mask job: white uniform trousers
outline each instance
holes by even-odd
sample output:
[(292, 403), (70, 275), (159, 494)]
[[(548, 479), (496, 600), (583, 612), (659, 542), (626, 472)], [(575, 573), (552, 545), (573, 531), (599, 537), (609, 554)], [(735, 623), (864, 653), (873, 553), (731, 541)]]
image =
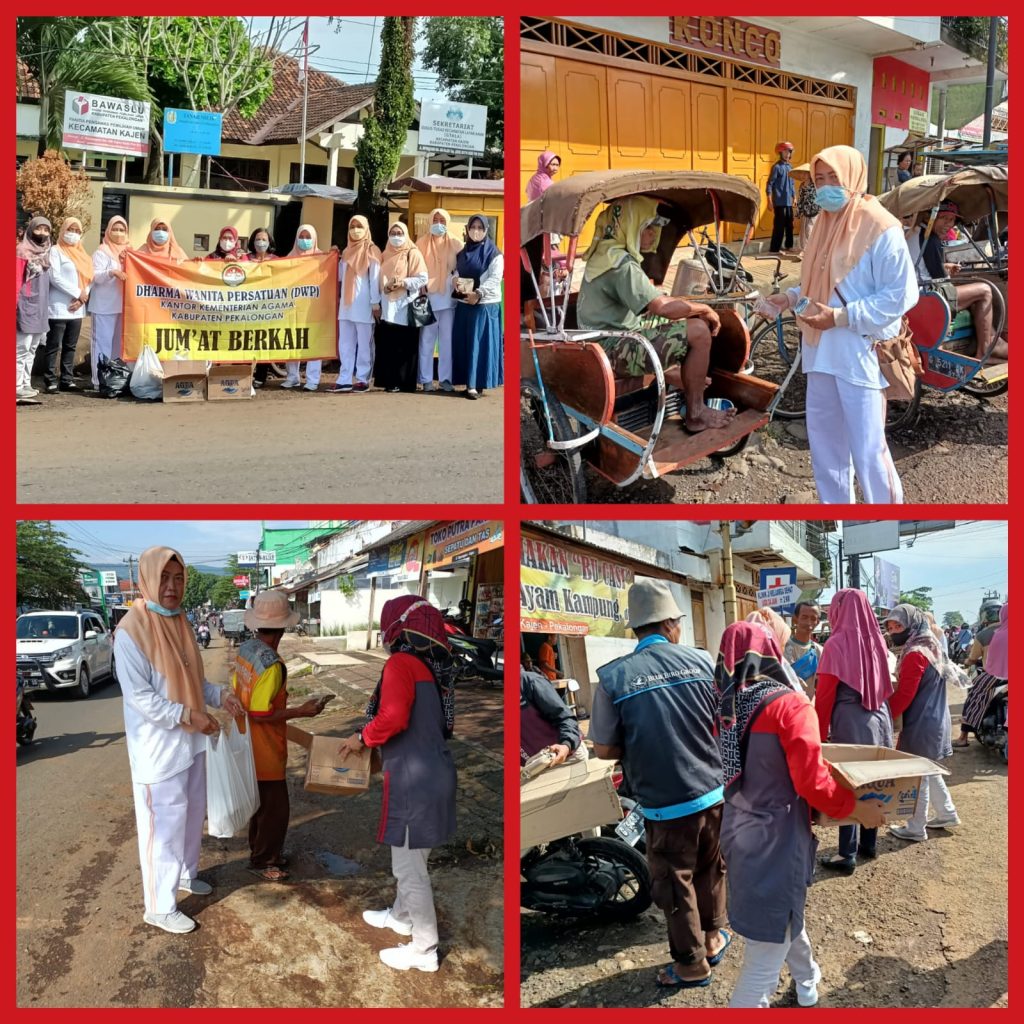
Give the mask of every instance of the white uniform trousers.
[(790, 941), (790, 930), (787, 926), (786, 939), (783, 943), (772, 943), (744, 938), (744, 958), (742, 968), (729, 1003), (729, 1008), (767, 1008), (777, 989), (783, 964), (787, 963), (795, 984), (809, 990), (815, 987), (820, 978), (820, 969), (814, 959), (810, 943), (805, 928), (794, 940)]
[(419, 361), (418, 384), (429, 385), (434, 381), (433, 356), (436, 341), (438, 354), (437, 381), (452, 381), (452, 332), (455, 312), (454, 308), (434, 310), (435, 323), (421, 328), (419, 342)]
[(430, 953), (436, 951), (438, 941), (437, 922), (427, 865), (430, 849), (410, 849), (407, 829), (405, 845), (401, 847), (391, 847), (392, 872), (396, 882), (396, 893), (392, 913), (396, 920), (412, 926), (411, 944), (416, 953)]
[(337, 384), (350, 385), (355, 381), (368, 384), (372, 375), (373, 361), (373, 323), (361, 323), (345, 320), (339, 320), (339, 350), (340, 368)]
[[(322, 365), (322, 360), (311, 360), (306, 363), (306, 376), (305, 385), (311, 389), (317, 387), (320, 381)], [(301, 361), (288, 361), (287, 366), (287, 383), (299, 383)]]
[(927, 834), (926, 822), (929, 818), (929, 809), (932, 817), (942, 820), (957, 819), (957, 813), (954, 803), (942, 776), (926, 776), (921, 779), (918, 798), (914, 814), (906, 824), (907, 830), (916, 835)]
[(39, 345), (46, 337), (48, 333), (30, 334), (16, 332), (16, 389), (20, 390), (31, 387), (31, 373), (36, 351)]
[(92, 314), (91, 363), (92, 383), (94, 388), (99, 388), (98, 363), (100, 358), (104, 357), (108, 360), (121, 357), (121, 336), (123, 313), (101, 314)]
[(873, 504), (903, 503), (903, 489), (889, 450), (884, 430), (885, 404), (882, 391), (857, 385), (825, 373), (811, 372), (807, 374), (806, 399), (806, 421), (813, 473), (820, 500), (824, 503), (854, 504), (854, 473), (861, 486), (865, 502)]
[(194, 880), (197, 876), (203, 825), (206, 814), (206, 785), (205, 752), (197, 755), (189, 768), (160, 783), (133, 785), (146, 913), (166, 914), (177, 910), (177, 894), (180, 882)]

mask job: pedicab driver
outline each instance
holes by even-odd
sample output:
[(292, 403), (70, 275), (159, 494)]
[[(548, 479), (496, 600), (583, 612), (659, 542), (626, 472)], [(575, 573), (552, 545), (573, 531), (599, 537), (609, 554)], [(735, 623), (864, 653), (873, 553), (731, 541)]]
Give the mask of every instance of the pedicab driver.
[[(587, 263), (576, 309), (579, 326), (586, 329), (639, 331), (649, 338), (663, 366), (667, 385), (683, 389), (686, 402), (685, 427), (692, 432), (723, 426), (735, 414), (735, 410), (711, 410), (703, 404), (713, 335), (719, 333), (719, 316), (710, 306), (660, 294), (642, 269), (642, 253), (655, 251), (667, 219), (658, 216), (658, 200), (645, 196), (632, 196), (608, 206), (598, 217), (593, 242), (583, 258)], [(606, 338), (597, 340), (607, 352), (616, 377), (640, 376), (650, 371), (645, 351), (628, 339)], [(642, 331), (639, 313), (662, 317), (676, 323)]]

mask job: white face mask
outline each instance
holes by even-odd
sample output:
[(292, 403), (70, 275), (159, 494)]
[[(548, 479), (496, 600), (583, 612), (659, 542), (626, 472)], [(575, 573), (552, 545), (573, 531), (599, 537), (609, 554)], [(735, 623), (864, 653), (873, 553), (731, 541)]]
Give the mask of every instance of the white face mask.
[(235, 246), (235, 240), (229, 237), (225, 237), (220, 240), (220, 247), (222, 251), (228, 252), (233, 250)]
[(440, 237), (445, 235), (447, 230), (446, 225), (442, 223), (435, 223), (431, 225), (430, 230), (432, 235)]
[(403, 244), (404, 240), (403, 236), (399, 235), (390, 235), (389, 238), (389, 244), (395, 247), (399, 247)]
[(69, 245), (76, 245), (81, 239), (81, 234), (73, 232), (65, 232), (62, 237), (64, 242)]
[(269, 248), (269, 241), (264, 239), (259, 239), (254, 242), (254, 247), (256, 251), (261, 252), (266, 252)]

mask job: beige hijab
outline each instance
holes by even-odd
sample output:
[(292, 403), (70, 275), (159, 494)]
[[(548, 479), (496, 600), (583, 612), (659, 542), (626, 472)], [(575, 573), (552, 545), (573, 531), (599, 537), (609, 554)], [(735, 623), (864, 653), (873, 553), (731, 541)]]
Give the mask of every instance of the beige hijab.
[[(352, 216), (349, 225), (349, 243), (340, 255), (347, 267), (344, 284), (343, 303), (346, 307), (351, 306), (355, 296), (356, 279), (367, 273), (371, 262), (381, 263), (383, 259), (381, 251), (373, 242), (370, 236), (368, 219), (361, 215)], [(351, 239), (351, 229), (355, 226), (362, 227), (365, 231), (363, 238), (358, 240)]]
[(791, 629), (775, 611), (769, 608), (760, 608), (746, 616), (746, 622), (759, 623), (767, 627), (774, 635), (779, 645), (780, 650), (784, 653), (786, 645), (791, 637)]
[[(823, 305), (827, 305), (832, 292), (841, 283), (881, 234), (900, 221), (883, 208), (875, 197), (864, 194), (867, 181), (867, 166), (861, 153), (852, 147), (841, 145), (825, 148), (810, 161), (812, 181), (819, 161), (835, 172), (841, 185), (853, 193), (843, 208), (834, 214), (823, 209), (815, 222), (815, 229), (804, 251), (801, 282), (801, 293)], [(819, 342), (822, 331), (801, 325), (804, 342), (814, 345)]]
[[(310, 224), (300, 224), (291, 250), (286, 257), (307, 256), (317, 254), (321, 254), (323, 251), (319, 249), (317, 232), (314, 226)], [(313, 247), (307, 251), (303, 251), (298, 248), (298, 240), (300, 233), (305, 230), (310, 234), (313, 242)]]
[[(150, 231), (145, 242), (137, 251), (142, 254), (158, 256), (167, 259), (172, 259), (176, 261), (183, 261), (188, 259), (187, 255), (176, 241), (171, 225), (163, 218), (156, 218), (151, 223)], [(153, 241), (152, 234), (158, 223), (167, 223), (168, 241), (163, 245), (159, 245)]]
[(147, 608), (147, 602), (159, 603), (159, 586), (161, 573), (171, 560), (177, 560), (185, 570), (185, 561), (177, 551), (168, 547), (154, 546), (143, 552), (139, 559), (139, 589), (143, 598), (136, 599), (118, 627), (129, 635), (155, 670), (168, 680), (168, 699), (197, 711), (204, 711), (206, 704), (203, 692), (204, 671), (201, 655), (191, 627), (184, 613), (172, 616), (162, 615)]
[[(116, 215), (110, 219), (104, 232), (103, 239), (100, 248), (104, 250), (116, 260), (123, 262), (123, 255), (132, 248), (127, 240), (128, 230), (127, 220), (119, 215)], [(111, 239), (110, 233), (115, 224), (119, 224), (124, 227), (127, 241), (117, 246)]]
[(389, 227), (389, 235), (399, 228), (403, 236), (403, 244), (397, 247), (387, 244), (381, 267), (382, 276), (387, 279), (388, 286), (385, 290), (388, 294), (405, 292), (404, 279), (419, 276), (427, 272), (427, 265), (421, 252), (410, 242), (406, 225), (401, 222), (397, 222)]
[(80, 287), (85, 290), (92, 283), (94, 272), (91, 258), (85, 250), (81, 243), (81, 239), (73, 245), (66, 244), (63, 239), (64, 233), (74, 226), (79, 234), (83, 233), (82, 223), (78, 218), (68, 217), (62, 223), (57, 241), (57, 248), (73, 262), (76, 268)]
[(456, 268), (456, 257), (465, 244), (448, 233), (438, 238), (429, 231), (435, 215), (440, 215), (446, 227), (450, 225), (450, 215), (442, 208), (436, 208), (429, 213), (427, 233), (416, 240), (416, 246), (422, 254), (426, 263), (428, 275), (427, 291), (436, 294), (450, 292), (449, 281)]

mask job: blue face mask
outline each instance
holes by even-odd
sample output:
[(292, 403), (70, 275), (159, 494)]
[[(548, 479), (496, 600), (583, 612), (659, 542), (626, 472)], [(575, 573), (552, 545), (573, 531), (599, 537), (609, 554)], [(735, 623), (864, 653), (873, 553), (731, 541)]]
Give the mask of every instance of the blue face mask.
[(180, 615), (180, 609), (171, 610), (167, 609), (155, 602), (147, 600), (146, 605), (147, 609), (165, 617), (174, 617)]
[(300, 250), (305, 251), (311, 250), (313, 246), (313, 240), (309, 238), (298, 238), (297, 245)]
[(445, 224), (437, 223), (431, 225), (430, 230), (431, 234), (437, 237), (444, 236), (446, 233), (447, 229)]
[(819, 207), (827, 212), (837, 212), (845, 206), (849, 199), (849, 193), (844, 187), (837, 185), (826, 185), (816, 190), (815, 200)]
[(152, 232), (153, 241), (158, 245), (163, 245), (167, 243), (169, 239), (169, 232), (161, 230), (156, 230)]

